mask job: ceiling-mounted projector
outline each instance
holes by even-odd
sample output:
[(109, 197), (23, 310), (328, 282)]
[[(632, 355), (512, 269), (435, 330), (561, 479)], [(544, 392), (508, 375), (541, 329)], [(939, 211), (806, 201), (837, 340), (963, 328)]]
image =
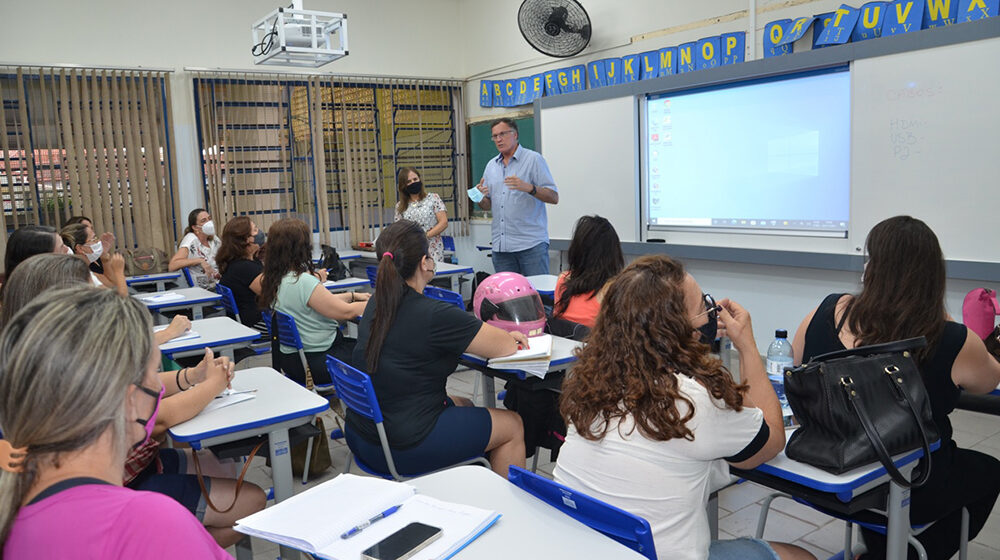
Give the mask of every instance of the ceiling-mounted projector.
[(348, 44), (346, 14), (313, 11), (303, 9), (301, 0), (294, 0), (288, 7), (276, 9), (252, 25), (253, 43), (252, 52), (255, 64), (280, 65), (307, 67), (318, 67), (348, 55)]

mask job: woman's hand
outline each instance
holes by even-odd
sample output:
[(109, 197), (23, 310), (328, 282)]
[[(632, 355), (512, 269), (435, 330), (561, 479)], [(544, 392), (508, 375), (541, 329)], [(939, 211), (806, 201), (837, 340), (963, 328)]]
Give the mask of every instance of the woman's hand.
[(518, 345), (518, 349), (528, 349), (529, 345), (527, 337), (519, 331), (508, 331), (511, 337), (516, 341)]
[(113, 253), (104, 261), (105, 271), (107, 276), (115, 278), (124, 278), (125, 276), (124, 269), (125, 271), (125, 258), (119, 253)]
[(717, 302), (722, 308), (719, 314), (719, 337), (728, 336), (739, 351), (750, 350), (756, 353), (756, 345), (752, 329), (751, 318), (749, 312), (739, 304), (727, 298)]
[(114, 247), (116, 239), (114, 235), (109, 232), (105, 232), (99, 238), (101, 242), (105, 253), (109, 252)]
[(319, 268), (314, 273), (321, 283), (327, 282), (328, 277), (328, 270), (324, 268)]
[(173, 317), (169, 325), (161, 331), (166, 336), (165, 341), (168, 341), (180, 336), (189, 330), (191, 326), (191, 321), (185, 315), (178, 314)]
[(365, 292), (352, 292), (353, 300), (355, 302), (365, 302), (369, 300), (371, 296), (371, 293)]
[(202, 378), (205, 382), (215, 384), (218, 388), (217, 392), (221, 392), (225, 387), (230, 387), (231, 381), (235, 375), (234, 366), (228, 357), (216, 357), (210, 348), (207, 348), (203, 359), (196, 367), (191, 369), (188, 375), (192, 383), (196, 383), (193, 378), (196, 375), (202, 375), (201, 372), (195, 372), (195, 370), (202, 369), (204, 373)]

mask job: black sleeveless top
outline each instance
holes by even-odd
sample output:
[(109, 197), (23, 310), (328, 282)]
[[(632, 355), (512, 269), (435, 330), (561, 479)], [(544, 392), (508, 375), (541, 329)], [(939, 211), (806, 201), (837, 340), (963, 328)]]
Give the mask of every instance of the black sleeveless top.
[[(951, 368), (965, 342), (968, 331), (964, 325), (951, 321), (947, 321), (936, 348), (932, 348), (927, 356), (917, 364), (929, 397), (933, 419), (937, 425), (941, 436), (942, 448), (946, 447), (945, 443), (951, 441), (953, 430), (947, 415), (956, 407), (960, 391), (951, 378)], [(807, 328), (802, 359), (803, 364), (816, 355), (846, 349), (838, 337), (843, 323), (843, 317), (840, 325), (835, 324), (835, 311), (837, 303), (844, 294), (831, 294), (825, 298), (818, 308)]]

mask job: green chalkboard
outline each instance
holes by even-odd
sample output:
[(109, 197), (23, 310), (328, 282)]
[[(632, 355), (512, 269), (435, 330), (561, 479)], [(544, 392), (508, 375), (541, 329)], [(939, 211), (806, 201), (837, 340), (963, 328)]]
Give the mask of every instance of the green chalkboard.
[[(471, 185), (476, 185), (481, 178), (488, 160), (498, 155), (495, 145), (490, 137), (491, 135), (490, 125), (492, 121), (486, 121), (469, 125)], [(529, 149), (535, 150), (534, 116), (513, 119), (518, 126), (519, 144)]]

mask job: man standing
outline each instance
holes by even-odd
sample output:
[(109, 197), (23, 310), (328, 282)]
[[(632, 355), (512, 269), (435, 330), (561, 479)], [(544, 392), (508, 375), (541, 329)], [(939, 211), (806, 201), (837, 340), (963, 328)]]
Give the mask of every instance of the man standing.
[(517, 125), (510, 118), (500, 118), (491, 125), (492, 138), (500, 154), (487, 163), (483, 176), (477, 186), (485, 197), (478, 203), (485, 210), (492, 210), (492, 256), (495, 272), (510, 271), (529, 276), (549, 273), (549, 243), (546, 204), (557, 204), (559, 198), (557, 188), (545, 161), (539, 153), (520, 146)]

